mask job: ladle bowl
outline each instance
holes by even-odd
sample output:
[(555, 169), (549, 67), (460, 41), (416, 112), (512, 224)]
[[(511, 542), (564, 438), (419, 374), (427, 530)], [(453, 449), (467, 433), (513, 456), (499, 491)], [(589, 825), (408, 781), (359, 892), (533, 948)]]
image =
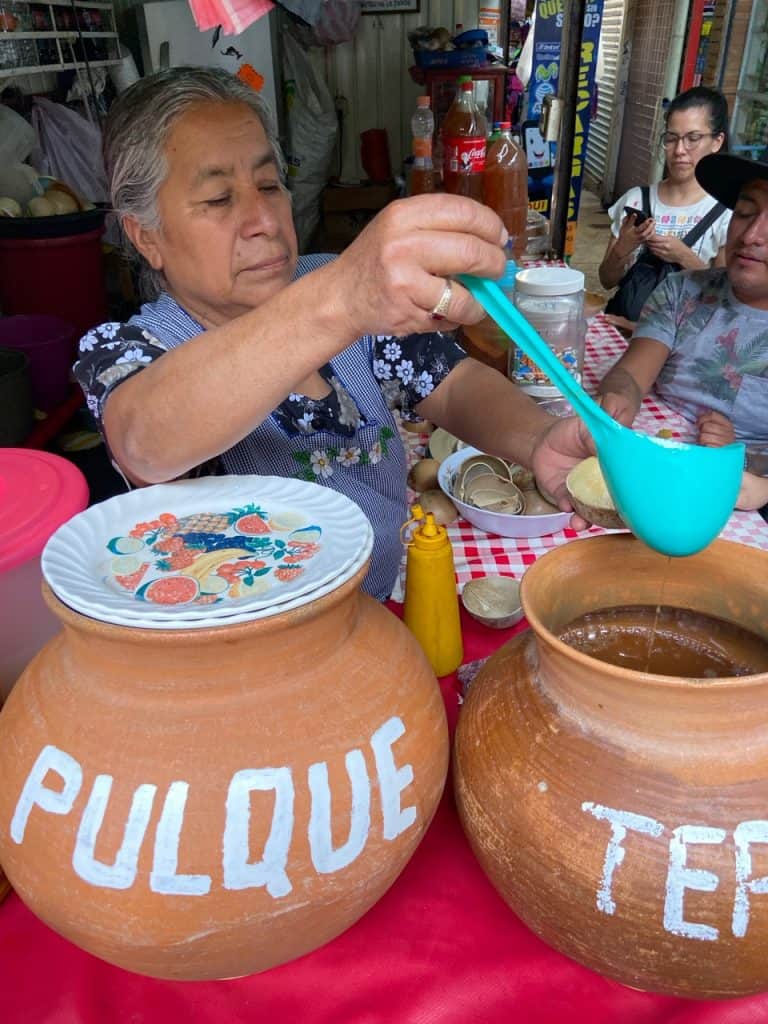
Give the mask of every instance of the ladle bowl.
[(744, 464), (745, 447), (741, 442), (714, 449), (637, 433), (614, 420), (591, 398), (554, 355), (548, 345), (493, 281), (461, 274), (459, 280), (508, 336), (548, 375), (585, 421), (592, 435), (603, 474), (617, 509), (632, 532), (651, 548), (666, 555), (687, 556), (702, 550), (719, 534), (732, 512), (739, 491)]

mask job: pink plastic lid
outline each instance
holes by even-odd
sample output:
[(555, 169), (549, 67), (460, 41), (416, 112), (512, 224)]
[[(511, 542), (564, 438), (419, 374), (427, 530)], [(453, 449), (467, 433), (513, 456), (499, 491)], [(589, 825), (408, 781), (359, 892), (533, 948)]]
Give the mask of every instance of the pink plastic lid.
[(82, 472), (70, 462), (62, 457), (38, 450), (18, 448), (0, 448), (0, 572), (6, 572), (31, 558), (39, 556), (48, 540), (55, 530), (74, 515), (86, 508), (88, 501), (88, 487)]

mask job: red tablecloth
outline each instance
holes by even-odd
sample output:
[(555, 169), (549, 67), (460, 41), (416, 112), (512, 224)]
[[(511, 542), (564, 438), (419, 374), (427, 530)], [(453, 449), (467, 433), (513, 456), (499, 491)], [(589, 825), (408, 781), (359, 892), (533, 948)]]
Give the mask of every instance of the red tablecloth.
[[(545, 946), (517, 919), (486, 881), (464, 837), (451, 799), (450, 785), (421, 846), (389, 892), (355, 926), (323, 948), (291, 964), (249, 978), (224, 982), (172, 983), (148, 979), (114, 968), (77, 949), (37, 920), (13, 893), (0, 907), (0, 1024), (357, 1024), (616, 1024), (755, 1024), (768, 1021), (768, 996), (721, 1002), (696, 1002), (640, 993), (598, 976)], [(463, 618), (466, 661), (487, 655), (521, 629), (493, 631)], [(455, 674), (441, 681), (452, 729), (458, 713), (458, 686)]]

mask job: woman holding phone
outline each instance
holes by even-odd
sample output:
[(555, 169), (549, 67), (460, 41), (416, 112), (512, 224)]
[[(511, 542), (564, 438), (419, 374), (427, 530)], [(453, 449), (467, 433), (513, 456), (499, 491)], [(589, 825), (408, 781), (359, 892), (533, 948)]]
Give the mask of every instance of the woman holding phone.
[(695, 87), (679, 95), (668, 106), (661, 141), (665, 156), (666, 174), (662, 181), (648, 188), (648, 208), (643, 210), (643, 189), (638, 186), (629, 189), (609, 210), (612, 235), (599, 269), (600, 281), (607, 290), (621, 284), (645, 247), (647, 253), (676, 270), (724, 266), (724, 244), (731, 211), (724, 209), (689, 246), (684, 240), (711, 211), (716, 203), (698, 183), (695, 176), (696, 165), (704, 156), (728, 149), (728, 111), (726, 98), (719, 92), (706, 87)]

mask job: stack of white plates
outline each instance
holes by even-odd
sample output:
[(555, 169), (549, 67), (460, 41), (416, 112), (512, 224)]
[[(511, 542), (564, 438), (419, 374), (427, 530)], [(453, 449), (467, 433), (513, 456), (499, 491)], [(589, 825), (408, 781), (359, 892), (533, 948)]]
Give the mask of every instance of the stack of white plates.
[(309, 603), (330, 592), (355, 575), (371, 554), (374, 533), (365, 515), (353, 501), (329, 488), (288, 478), (249, 475), (200, 478), (141, 488), (90, 507), (61, 526), (48, 541), (42, 556), (42, 573), (55, 594), (73, 609), (94, 618), (121, 625), (159, 629), (209, 628), (268, 617)]

